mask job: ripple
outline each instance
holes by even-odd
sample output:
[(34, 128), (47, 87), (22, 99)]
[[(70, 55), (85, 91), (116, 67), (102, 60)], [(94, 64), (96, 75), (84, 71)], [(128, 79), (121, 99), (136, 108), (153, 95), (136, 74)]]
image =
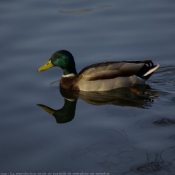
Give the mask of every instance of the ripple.
[(59, 88), (59, 81), (61, 80), (56, 80), (50, 83), (50, 88), (55, 91), (60, 91)]
[(153, 122), (153, 124), (160, 126), (164, 126), (171, 125), (175, 124), (175, 120), (166, 118), (163, 118), (159, 120)]
[(175, 140), (175, 135), (173, 135), (171, 136), (170, 137), (171, 140)]
[(156, 86), (158, 86), (155, 88), (160, 89), (161, 92), (164, 92), (170, 94), (175, 94), (175, 89), (174, 91), (175, 85), (175, 65), (171, 65), (173, 66), (163, 66), (158, 69), (154, 74), (154, 78), (149, 80), (152, 82), (149, 84)]
[(173, 96), (172, 101), (175, 105), (175, 97), (174, 98)]
[(59, 10), (59, 13), (64, 14), (69, 14), (74, 15), (85, 14), (91, 12), (95, 10), (101, 9), (105, 9), (111, 7), (111, 5), (101, 5), (99, 6), (98, 6), (94, 8), (88, 8), (73, 10)]
[(171, 66), (163, 66), (158, 69), (155, 73), (157, 80), (159, 80), (160, 83), (160, 79), (163, 83), (173, 83), (171, 82), (175, 83), (175, 65)]

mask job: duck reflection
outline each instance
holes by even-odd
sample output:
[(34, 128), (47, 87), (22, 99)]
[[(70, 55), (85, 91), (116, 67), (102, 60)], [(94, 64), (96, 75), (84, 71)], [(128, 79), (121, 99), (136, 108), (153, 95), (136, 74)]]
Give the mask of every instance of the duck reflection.
[(88, 103), (94, 105), (100, 105), (111, 104), (119, 106), (126, 106), (142, 108), (150, 108), (152, 103), (153, 103), (155, 98), (159, 96), (158, 92), (150, 88), (150, 86), (146, 85), (137, 85), (137, 86), (130, 88), (122, 88), (109, 91), (105, 92), (89, 92), (79, 91), (81, 92), (75, 91), (71, 91), (60, 88), (60, 92), (64, 99), (64, 104), (62, 108), (57, 110), (55, 110), (49, 107), (42, 104), (38, 104), (38, 106), (45, 110), (48, 113), (54, 116), (58, 124), (59, 123), (65, 123), (69, 122), (74, 118), (76, 109), (76, 105), (78, 98), (79, 98)]
[(51, 108), (41, 104), (38, 104), (38, 106), (40, 106), (42, 108), (48, 113), (54, 116), (56, 120), (57, 123), (65, 123), (69, 122), (73, 119), (75, 115), (76, 105), (77, 100), (73, 101), (70, 101), (66, 99), (64, 99), (64, 105), (61, 109), (57, 110), (55, 110)]

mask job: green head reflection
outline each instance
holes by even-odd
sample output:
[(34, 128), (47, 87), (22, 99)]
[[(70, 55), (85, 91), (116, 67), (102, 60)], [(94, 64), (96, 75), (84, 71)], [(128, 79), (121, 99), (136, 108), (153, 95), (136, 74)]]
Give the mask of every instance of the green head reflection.
[(69, 122), (73, 119), (75, 115), (76, 105), (77, 100), (71, 101), (70, 101), (66, 99), (64, 101), (64, 105), (61, 109), (57, 110), (55, 110), (47, 106), (40, 104), (37, 105), (40, 107), (48, 113), (54, 116), (58, 124), (59, 123), (65, 123)]

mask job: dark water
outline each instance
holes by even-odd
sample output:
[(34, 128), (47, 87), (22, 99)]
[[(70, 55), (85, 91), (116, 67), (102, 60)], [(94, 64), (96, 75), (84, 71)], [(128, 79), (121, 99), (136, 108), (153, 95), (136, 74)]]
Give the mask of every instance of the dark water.
[[(7, 173), (35, 173), (39, 172), (46, 173), (60, 173), (67, 175), (79, 174), (102, 173), (132, 175), (144, 174), (149, 175), (173, 175), (175, 171), (175, 74), (175, 5), (174, 1), (155, 0), (141, 1), (132, 0), (120, 1), (103, 0), (99, 1), (60, 0), (46, 1), (22, 1), (1, 1), (0, 10), (0, 52), (1, 56), (0, 73), (1, 84), (0, 89), (1, 98), (0, 117), (0, 173)], [(78, 72), (87, 65), (98, 62), (116, 60), (130, 60), (151, 59), (161, 65), (159, 69), (148, 82), (149, 86), (136, 87), (140, 95), (127, 89), (116, 90), (111, 93), (86, 93), (76, 94), (65, 92), (60, 92), (57, 84), (62, 73), (60, 69), (55, 68), (42, 73), (36, 73), (37, 68), (44, 64), (54, 52), (61, 49), (69, 50), (75, 56)]]

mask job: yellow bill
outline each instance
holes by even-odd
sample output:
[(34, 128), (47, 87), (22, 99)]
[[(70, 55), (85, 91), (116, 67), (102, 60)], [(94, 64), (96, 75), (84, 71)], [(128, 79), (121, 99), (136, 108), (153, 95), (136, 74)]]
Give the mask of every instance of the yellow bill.
[(51, 61), (50, 59), (47, 63), (40, 67), (37, 71), (38, 72), (44, 71), (54, 66)]
[(41, 104), (36, 104), (39, 106), (43, 109), (48, 113), (53, 115), (55, 111), (55, 110), (52, 109), (46, 106)]

